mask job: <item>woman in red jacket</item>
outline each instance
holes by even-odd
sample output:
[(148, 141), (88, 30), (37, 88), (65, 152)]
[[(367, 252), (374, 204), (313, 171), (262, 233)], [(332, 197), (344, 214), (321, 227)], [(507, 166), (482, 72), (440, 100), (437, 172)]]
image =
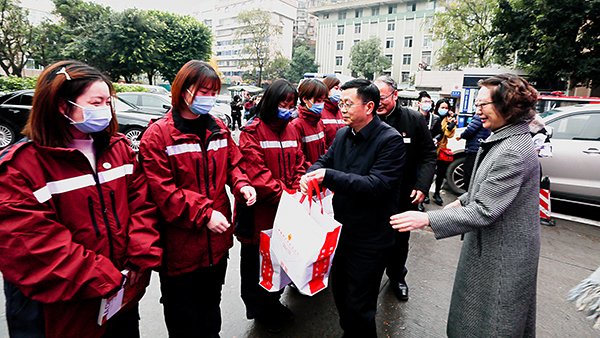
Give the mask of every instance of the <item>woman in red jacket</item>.
[(301, 148), (306, 158), (307, 168), (311, 166), (322, 155), (326, 152), (326, 143), (323, 123), (321, 117), (325, 103), (324, 102), (328, 94), (328, 90), (324, 83), (317, 79), (307, 79), (301, 83), (298, 89), (298, 93), (300, 101), (300, 106), (298, 112), (300, 116), (289, 123), (295, 127), (299, 134), (301, 142)]
[(236, 208), (236, 223), (249, 222), (254, 229), (246, 237), (237, 232), (238, 238), (242, 244), (240, 268), (241, 278), (241, 296), (246, 306), (247, 319), (257, 319), (268, 331), (277, 332), (282, 329), (282, 322), (291, 320), (294, 314), (278, 301), (282, 292), (268, 292), (259, 285), (259, 253), (260, 231), (272, 228), (276, 212), (283, 189), (298, 189), (300, 179), (304, 172), (305, 159), (300, 146), (299, 136), (294, 127), (288, 124), (290, 116), (295, 109), (298, 96), (296, 89), (288, 80), (278, 79), (267, 88), (262, 99), (257, 107), (257, 115), (248, 122), (240, 134), (240, 149), (244, 157), (243, 166), (257, 192), (257, 199), (254, 215), (248, 214), (250, 219), (242, 219), (240, 208)]
[(342, 114), (338, 106), (339, 101), (341, 97), (341, 93), (340, 80), (334, 76), (329, 76), (324, 79), (323, 82), (327, 87), (329, 92), (328, 96), (324, 101), (325, 105), (321, 117), (325, 130), (325, 139), (327, 148), (331, 145), (338, 130), (346, 126), (343, 120)]
[[(119, 126), (110, 102), (115, 98), (111, 81), (97, 70), (78, 61), (61, 61), (47, 68), (39, 77), (29, 119), (23, 133), (27, 137), (0, 153), (0, 270), (3, 274), (6, 299), (6, 315), (10, 337), (139, 337), (138, 300), (142, 297), (152, 269), (160, 265), (162, 251), (158, 245), (156, 206), (149, 199), (145, 177), (126, 138), (117, 132)], [(128, 283), (139, 288), (137, 296), (103, 325), (97, 325), (101, 299), (117, 292), (124, 278), (122, 272), (130, 269)]]
[(149, 183), (151, 194), (158, 206), (164, 222), (161, 235), (166, 247), (161, 280), (162, 301), (169, 337), (219, 337), (221, 326), (220, 301), (227, 268), (228, 250), (233, 246), (233, 229), (230, 225), (231, 208), (225, 188), (226, 183), (238, 200), (244, 199), (249, 206), (256, 202), (256, 193), (240, 166), (241, 154), (225, 124), (208, 113), (216, 103), (215, 95), (219, 92), (221, 82), (215, 70), (208, 64), (202, 61), (192, 60), (185, 64), (175, 78), (172, 88), (172, 110), (145, 131), (140, 144), (140, 158)]

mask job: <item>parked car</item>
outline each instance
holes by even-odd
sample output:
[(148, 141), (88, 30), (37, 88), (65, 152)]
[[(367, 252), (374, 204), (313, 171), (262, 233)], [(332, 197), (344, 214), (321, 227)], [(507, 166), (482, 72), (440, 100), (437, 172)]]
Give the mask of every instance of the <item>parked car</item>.
[[(0, 150), (5, 148), (22, 138), (21, 131), (27, 122), (32, 106), (34, 91), (30, 89), (13, 92), (0, 97)], [(115, 108), (115, 112), (119, 125), (119, 130), (132, 142), (132, 146), (136, 151), (139, 144), (137, 137), (153, 118), (159, 118), (165, 114), (142, 109), (121, 99), (117, 98), (114, 102)]]
[[(553, 153), (553, 157), (539, 158), (544, 176), (549, 176), (551, 184), (551, 194), (553, 198), (568, 200), (574, 202), (600, 205), (600, 151), (600, 104), (585, 104), (558, 108), (540, 114), (544, 121), (548, 131), (552, 134), (551, 141)], [(446, 173), (448, 185), (452, 191), (458, 194), (464, 193), (464, 187), (462, 167), (465, 156), (464, 149), (465, 141), (452, 139), (447, 146), (455, 152), (454, 160), (450, 165)], [(460, 135), (465, 128), (456, 130), (456, 135)]]
[(165, 113), (171, 109), (171, 97), (164, 95), (151, 93), (141, 92), (124, 92), (120, 93), (116, 93), (118, 97), (142, 109), (154, 111), (158, 113)]

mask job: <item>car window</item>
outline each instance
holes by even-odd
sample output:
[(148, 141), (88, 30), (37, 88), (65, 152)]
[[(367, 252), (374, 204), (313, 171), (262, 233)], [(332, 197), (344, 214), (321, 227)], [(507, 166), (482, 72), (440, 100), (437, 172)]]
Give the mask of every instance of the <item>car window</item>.
[(547, 125), (554, 128), (554, 130), (552, 138), (556, 139), (579, 140), (600, 140), (600, 113), (591, 113), (587, 114), (572, 115), (549, 123)]
[(12, 98), (5, 102), (5, 104), (10, 105), (20, 105), (21, 95), (17, 95), (13, 97)]
[(143, 96), (141, 97), (142, 101), (141, 106), (154, 107), (159, 108), (163, 108), (163, 105), (165, 105), (164, 101), (159, 98), (151, 96)]
[(33, 97), (33, 93), (26, 93), (22, 95), (21, 96), (21, 100), (20, 104), (23, 105), (31, 106), (32, 105)]
[(133, 94), (119, 94), (118, 96), (123, 99), (131, 103), (136, 104), (137, 104), (137, 95)]

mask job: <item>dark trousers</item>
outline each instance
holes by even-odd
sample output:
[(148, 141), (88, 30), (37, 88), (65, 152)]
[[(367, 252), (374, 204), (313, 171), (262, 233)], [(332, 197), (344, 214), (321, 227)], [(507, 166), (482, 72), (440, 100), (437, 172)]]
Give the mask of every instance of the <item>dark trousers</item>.
[(249, 320), (264, 315), (268, 315), (272, 311), (276, 311), (280, 306), (280, 297), (284, 290), (277, 292), (269, 292), (259, 285), (260, 258), (259, 245), (245, 244), (242, 243), (240, 254), (241, 295), (241, 297), (246, 307), (246, 315)]
[[(409, 246), (410, 232), (401, 232), (395, 231), (395, 241), (394, 246), (390, 249), (386, 265), (386, 274), (392, 283), (402, 282), (402, 283), (406, 284), (405, 278), (408, 272), (406, 265), (407, 258), (409, 250)], [(410, 203), (411, 199), (410, 198), (403, 202), (402, 201), (399, 213), (412, 210), (417, 210), (417, 204)]]
[(224, 255), (218, 263), (210, 267), (201, 267), (191, 272), (173, 276), (161, 275), (161, 301), (163, 305), (166, 324), (170, 338), (185, 337), (218, 337), (221, 329), (221, 316), (220, 307), (222, 287), (225, 281), (227, 266), (228, 255)]
[(466, 155), (465, 160), (463, 164), (464, 189), (464, 190), (468, 192), (471, 176), (472, 178), (472, 173), (477, 153), (473, 153), (467, 152)]
[(364, 338), (377, 337), (377, 332), (375, 319), (379, 289), (385, 266), (386, 259), (389, 255), (389, 249), (368, 249), (340, 244), (337, 249), (333, 263), (331, 273), (332, 290), (335, 302), (340, 318), (340, 324), (344, 332), (344, 337), (359, 337)]
[(435, 188), (435, 192), (439, 194), (440, 191), (443, 183), (443, 181), (445, 178), (448, 167), (451, 162), (447, 161), (437, 160), (436, 173)]
[(238, 114), (232, 114), (232, 130), (235, 130), (236, 128), (236, 122), (239, 129), (240, 128), (242, 127), (241, 117), (241, 113), (236, 113)]

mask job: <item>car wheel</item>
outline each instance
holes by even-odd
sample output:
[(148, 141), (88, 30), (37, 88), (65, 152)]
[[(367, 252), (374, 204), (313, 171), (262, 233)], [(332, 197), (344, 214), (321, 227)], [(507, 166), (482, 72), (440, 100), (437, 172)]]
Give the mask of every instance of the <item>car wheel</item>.
[(14, 143), (16, 140), (16, 135), (12, 128), (6, 124), (2, 123), (0, 123), (0, 149), (3, 149)]
[(462, 195), (465, 191), (464, 188), (465, 184), (464, 179), (463, 165), (466, 157), (459, 157), (454, 160), (448, 167), (446, 174), (447, 183), (451, 190), (456, 194)]
[(139, 128), (132, 128), (127, 130), (124, 134), (126, 138), (130, 141), (132, 149), (137, 152), (139, 148), (139, 145), (140, 141), (138, 139), (140, 135), (141, 135), (143, 130)]

